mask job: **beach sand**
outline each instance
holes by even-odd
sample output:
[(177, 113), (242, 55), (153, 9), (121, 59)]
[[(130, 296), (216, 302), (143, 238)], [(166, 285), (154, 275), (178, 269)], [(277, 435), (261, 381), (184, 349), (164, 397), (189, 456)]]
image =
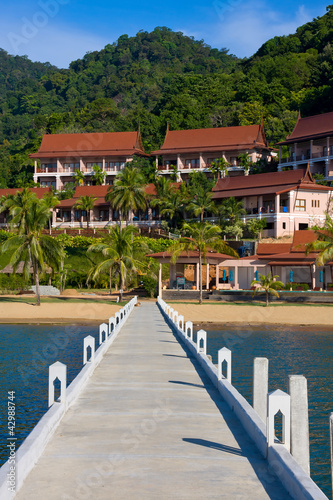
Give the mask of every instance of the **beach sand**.
[(318, 325), (333, 326), (333, 306), (281, 305), (276, 306), (272, 305), (267, 307), (263, 306), (249, 305), (225, 304), (202, 304), (201, 306), (196, 303), (190, 304), (172, 303), (171, 306), (180, 314), (184, 316), (185, 321), (191, 321), (198, 324), (207, 324), (211, 323), (222, 324), (278, 324), (283, 325), (287, 324), (294, 325)]
[[(319, 325), (333, 326), (333, 306), (303, 305), (273, 305), (266, 307), (261, 305), (215, 304), (205, 304), (200, 305), (196, 302), (186, 304), (176, 303), (169, 303), (180, 314), (184, 315), (185, 321), (191, 321), (197, 324), (264, 324)], [(0, 303), (0, 323), (77, 323), (98, 323), (105, 322), (119, 310), (120, 306), (113, 304), (100, 303), (96, 300), (86, 298), (79, 302), (42, 303), (39, 307), (30, 303), (28, 298), (26, 303), (8, 301)]]
[(43, 303), (39, 306), (27, 303), (15, 302), (4, 302), (0, 303), (0, 323), (50, 323), (54, 324), (59, 323), (86, 323), (96, 323), (107, 322), (108, 318), (114, 315), (121, 307), (117, 305), (94, 302), (83, 298), (82, 303)]

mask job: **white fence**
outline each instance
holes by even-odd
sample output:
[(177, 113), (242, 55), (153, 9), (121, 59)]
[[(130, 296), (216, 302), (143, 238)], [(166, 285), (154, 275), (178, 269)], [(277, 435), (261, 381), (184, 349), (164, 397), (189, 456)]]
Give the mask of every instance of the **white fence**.
[[(22, 485), (24, 480), (32, 469), (43, 452), (48, 442), (54, 433), (66, 411), (73, 404), (98, 365), (106, 352), (115, 339), (128, 318), (137, 301), (137, 297), (135, 297), (116, 313), (119, 322), (116, 323), (115, 318), (109, 318), (109, 323), (103, 323), (99, 329), (99, 346), (95, 353), (95, 339), (90, 336), (86, 337), (83, 342), (83, 357), (84, 365), (80, 372), (67, 388), (66, 385), (66, 367), (63, 363), (57, 362), (49, 367), (49, 410), (45, 413), (41, 419), (21, 445), (17, 451), (15, 465), (16, 472), (15, 479), (15, 491), (8, 490), (8, 479), (11, 465), (8, 460), (0, 469), (0, 500), (11, 500)], [(54, 401), (54, 381), (57, 379), (61, 381), (61, 393), (58, 401)], [(87, 359), (87, 351), (88, 347), (90, 351), (90, 360)], [(109, 327), (112, 323), (112, 331)]]
[[(265, 419), (260, 418), (259, 414), (231, 384), (232, 369), (231, 364), (231, 351), (225, 347), (219, 350), (218, 368), (214, 365), (206, 354), (207, 344), (206, 332), (202, 329), (197, 335), (197, 344), (193, 340), (193, 325), (192, 321), (186, 321), (185, 328), (180, 328), (178, 312), (173, 309), (158, 296), (157, 302), (166, 321), (180, 340), (190, 351), (197, 360), (230, 408), (234, 411), (244, 428), (262, 454), (267, 460), (278, 478), (292, 497), (297, 500), (328, 499), (325, 495), (309, 476), (308, 416), (304, 414), (304, 409), (307, 405), (307, 393), (304, 388), (304, 377), (295, 375), (289, 377), (289, 387), (297, 386), (298, 390), (289, 390), (290, 394), (279, 390), (268, 393), (268, 371), (266, 367), (267, 363), (254, 362), (255, 391), (254, 398), (260, 408), (264, 407), (264, 412), (261, 416), (266, 415)], [(280, 411), (282, 415), (282, 438), (279, 442), (275, 436), (275, 417)], [(226, 375), (223, 376), (222, 363), (226, 363)], [(303, 379), (303, 385), (299, 383), (299, 378)], [(266, 360), (266, 358), (256, 358), (256, 360)], [(295, 457), (299, 458), (297, 463)], [(303, 390), (298, 389), (303, 386)]]

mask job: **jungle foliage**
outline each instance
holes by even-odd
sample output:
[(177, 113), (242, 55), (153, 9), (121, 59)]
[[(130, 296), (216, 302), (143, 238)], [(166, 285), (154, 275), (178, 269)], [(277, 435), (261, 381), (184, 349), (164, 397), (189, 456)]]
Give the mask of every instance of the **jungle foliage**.
[(267, 137), (271, 145), (283, 139), (293, 130), (299, 108), (304, 116), (333, 110), (333, 6), (328, 6), (326, 14), (298, 28), (295, 34), (270, 39), (249, 59), (241, 60), (229, 54), (227, 49), (213, 49), (203, 42), (163, 27), (156, 28), (150, 33), (141, 30), (136, 36), (121, 35), (116, 43), (108, 44), (103, 50), (86, 53), (83, 58), (72, 62), (68, 69), (59, 69), (47, 63), (32, 62), (26, 57), (12, 56), (0, 48), (0, 187), (18, 187), (31, 183), (33, 166), (27, 155), (38, 150), (43, 133), (56, 133), (136, 130), (140, 124), (146, 152), (159, 148), (163, 141), (168, 121), (171, 129), (182, 129), (257, 124), (263, 118)]

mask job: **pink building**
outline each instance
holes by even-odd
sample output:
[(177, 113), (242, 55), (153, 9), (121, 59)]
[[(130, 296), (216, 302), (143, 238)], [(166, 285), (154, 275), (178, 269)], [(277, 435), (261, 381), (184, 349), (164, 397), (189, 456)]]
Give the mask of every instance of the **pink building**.
[(302, 169), (245, 176), (229, 177), (218, 180), (213, 190), (213, 199), (217, 201), (232, 197), (242, 201), (246, 212), (244, 222), (254, 218), (266, 218), (267, 226), (263, 236), (276, 237), (291, 235), (297, 230), (304, 230), (316, 225), (322, 225), (325, 220), (325, 211), (328, 210), (332, 195), (332, 188), (314, 183), (309, 167)]

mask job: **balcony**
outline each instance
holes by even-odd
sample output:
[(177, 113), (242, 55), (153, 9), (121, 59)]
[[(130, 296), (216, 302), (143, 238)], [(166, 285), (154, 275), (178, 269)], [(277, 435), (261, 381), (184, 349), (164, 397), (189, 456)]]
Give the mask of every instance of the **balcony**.
[(52, 173), (56, 173), (57, 171), (57, 167), (38, 167), (37, 169), (37, 173), (46, 173), (44, 174)]

